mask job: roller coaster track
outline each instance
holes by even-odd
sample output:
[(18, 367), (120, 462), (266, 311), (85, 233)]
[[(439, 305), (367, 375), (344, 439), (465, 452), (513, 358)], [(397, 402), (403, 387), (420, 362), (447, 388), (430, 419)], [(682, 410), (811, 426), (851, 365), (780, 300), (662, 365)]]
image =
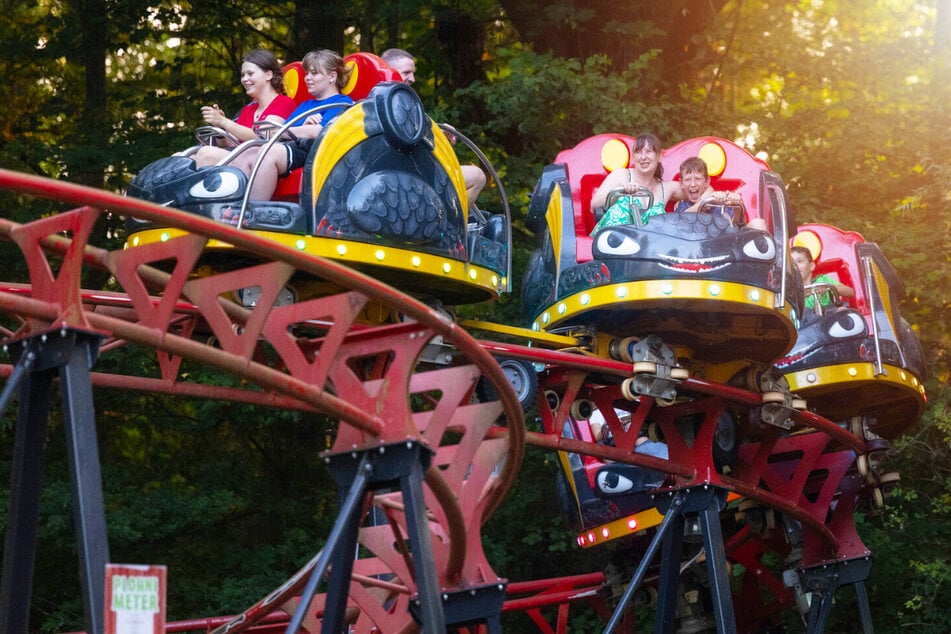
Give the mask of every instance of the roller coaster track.
[[(6, 333), (8, 348), (22, 360), (60, 342), (93, 338), (100, 353), (130, 342), (155, 349), (161, 377), (90, 375), (91, 384), (316, 410), (340, 421), (337, 436), (325, 460), (344, 475), (344, 491), (368, 469), (389, 481), (402, 478), (402, 491), (372, 491), (373, 475), (365, 488), (388, 521), (360, 529), (358, 542), (375, 556), (357, 561), (340, 605), (358, 605), (357, 630), (402, 631), (414, 623), (409, 604), (419, 604), (424, 624), (454, 618), (433, 608), (434, 596), (492, 591), (501, 599), (502, 586), (481, 551), (480, 527), (513, 483), (524, 449), (522, 411), (498, 364), (466, 332), (434, 310), (350, 269), (277, 246), (244, 232), (136, 200), (65, 183), (2, 172), (0, 186), (8, 190), (67, 203), (75, 208), (22, 225), (0, 219), (0, 236), (18, 244), (30, 273), (29, 286), (7, 286), (0, 294), (0, 312), (20, 319), (20, 329)], [(87, 243), (94, 225), (106, 213), (133, 215), (187, 231), (189, 235), (150, 247), (107, 251)], [(257, 264), (206, 277), (192, 279), (192, 268), (208, 239), (222, 240), (258, 257)], [(332, 281), (346, 291), (281, 307), (271, 306), (290, 274), (301, 273)], [(101, 632), (102, 574), (94, 572), (108, 557), (102, 547), (85, 554), (87, 629)], [(256, 387), (245, 390), (190, 384), (177, 375), (183, 358), (228, 372)], [(417, 360), (425, 346), (437, 338), (455, 349), (461, 362), (448, 367), (419, 368)], [(403, 323), (377, 327), (359, 327), (358, 318), (371, 300), (405, 316)], [(114, 293), (85, 292), (79, 284), (86, 266), (107, 271), (118, 287)], [(246, 286), (260, 286), (263, 300), (249, 310), (221, 297)], [(476, 383), (483, 376), (495, 386), (498, 402), (469, 403)], [(299, 595), (303, 584), (293, 581), (266, 604), (273, 609)], [(324, 602), (321, 597), (303, 618), (311, 627)], [(370, 501), (354, 495), (355, 516), (361, 518)], [(5, 575), (5, 584), (22, 583), (23, 568)], [(487, 430), (504, 422), (504, 435), (487, 440)], [(174, 266), (165, 272), (151, 265), (172, 259)], [(28, 609), (29, 600), (6, 614)]]
[[(605, 410), (625, 397), (620, 384), (633, 373), (630, 364), (567, 352), (477, 340), (446, 315), (353, 270), (206, 219), (90, 188), (0, 170), (0, 189), (66, 204), (72, 209), (22, 224), (0, 218), (0, 238), (17, 244), (29, 271), (29, 282), (0, 284), (0, 312), (18, 324), (2, 332), (15, 364), (0, 368), (8, 386), (43, 384), (32, 376), (57, 370), (66, 390), (77, 380), (98, 386), (209, 398), (319, 412), (339, 421), (335, 442), (324, 458), (341, 489), (341, 511), (327, 547), (283, 586), (239, 616), (170, 625), (168, 632), (201, 629), (227, 632), (292, 625), (311, 632), (350, 623), (355, 632), (395, 632), (478, 627), (499, 628), (500, 613), (524, 610), (542, 631), (566, 632), (568, 607), (580, 603), (611, 617), (602, 573), (511, 584), (494, 572), (482, 549), (480, 528), (513, 486), (526, 445), (666, 471), (669, 485), (658, 494), (660, 507), (686, 503), (681, 492), (715, 491), (714, 516), (723, 510), (720, 492), (742, 497), (749, 507), (775, 511), (803, 526), (802, 552), (797, 568), (801, 582), (826, 599), (815, 602), (827, 610), (837, 585), (864, 582), (865, 575), (841, 575), (843, 565), (866, 571), (872, 555), (857, 536), (852, 514), (868, 498), (871, 479), (855, 474), (856, 457), (866, 453), (865, 441), (838, 425), (806, 411), (791, 411), (789, 427), (753, 423), (728, 474), (711, 457), (717, 418), (729, 407), (756, 414), (764, 405), (761, 392), (690, 377), (679, 381), (673, 403), (645, 396), (631, 402), (633, 424), (627, 430), (614, 426), (615, 447), (561, 436), (573, 402), (586, 398)], [(732, 597), (750, 606), (734, 622), (728, 597), (719, 601), (718, 630), (734, 632), (795, 602), (781, 572), (765, 563), (765, 552), (789, 553), (776, 533), (744, 523), (718, 540), (722, 552), (756, 578)], [(8, 532), (2, 584), (0, 632), (26, 631), (36, 529), (28, 521)], [(108, 250), (88, 243), (95, 224), (105, 213), (143, 218), (188, 234), (142, 247)], [(109, 559), (102, 508), (84, 510), (95, 543), (80, 552), (87, 631), (102, 632), (102, 565)], [(516, 395), (493, 355), (525, 359), (545, 366), (538, 398), (544, 432), (527, 432)], [(155, 350), (158, 376), (123, 376), (89, 371), (95, 358), (127, 343)], [(225, 272), (195, 276), (196, 264), (210, 239), (254, 256)], [(273, 305), (286, 283), (297, 274), (331, 282), (340, 292), (284, 305)], [(250, 387), (238, 389), (192, 383), (179, 372), (184, 359), (240, 377)], [(631, 452), (636, 438), (648, 420), (659, 426), (671, 452), (668, 461)], [(39, 491), (24, 487), (11, 503), (11, 514), (31, 515)], [(29, 475), (30, 444), (17, 438), (14, 483)], [(455, 351), (450, 365), (420, 363), (426, 349), (434, 345)], [(109, 290), (83, 290), (84, 272), (108, 272)], [(260, 300), (246, 308), (229, 299), (238, 289), (259, 286)], [(676, 420), (685, 415), (699, 415), (703, 421), (694, 438), (684, 438)], [(480, 378), (492, 384), (499, 400), (476, 402), (471, 397)], [(380, 309), (404, 316), (399, 323), (373, 325), (364, 316)], [(78, 431), (95, 429), (90, 412), (77, 411), (72, 422)], [(387, 521), (366, 526), (361, 520), (373, 506)], [(25, 386), (21, 394), (21, 415), (36, 400)], [(322, 594), (316, 588), (329, 566), (331, 582)], [(357, 541), (371, 556), (351, 560)], [(555, 608), (555, 624), (548, 623), (541, 608)], [(97, 462), (90, 486), (100, 483)], [(549, 403), (545, 393), (557, 393), (558, 403)], [(396, 491), (381, 485), (399, 480)]]

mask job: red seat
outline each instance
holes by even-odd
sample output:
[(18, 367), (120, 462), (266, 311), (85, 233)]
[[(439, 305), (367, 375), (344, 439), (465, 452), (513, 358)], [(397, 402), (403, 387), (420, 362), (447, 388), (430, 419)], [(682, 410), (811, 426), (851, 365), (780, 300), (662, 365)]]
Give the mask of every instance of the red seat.
[[(681, 142), (663, 151), (662, 160), (665, 179), (679, 180), (679, 166), (687, 158), (698, 156), (706, 161), (710, 174), (712, 188), (717, 191), (736, 191), (741, 195), (747, 214), (747, 221), (764, 216), (760, 207), (759, 192), (760, 172), (769, 170), (768, 165), (739, 146), (725, 139), (713, 137), (699, 137)], [(677, 202), (672, 199), (668, 204), (667, 210), (671, 211)]]
[[(301, 61), (295, 61), (285, 66), (283, 70), (284, 74), (284, 83), (285, 93), (295, 101), (298, 105), (311, 98), (304, 80), (305, 73)], [(302, 170), (298, 169), (291, 172), (287, 177), (278, 180), (272, 200), (295, 202), (299, 200)]]
[(387, 81), (393, 81), (402, 82), (402, 77), (399, 72), (391, 68), (378, 56), (370, 53), (362, 52), (357, 52), (344, 57), (344, 62), (350, 70), (350, 75), (347, 85), (340, 91), (344, 94), (348, 95), (356, 102), (366, 98), (373, 87), (380, 83)]
[(579, 263), (592, 259), (590, 231), (596, 223), (590, 205), (591, 197), (608, 173), (603, 153), (604, 147), (610, 143), (620, 149), (619, 143), (627, 147), (627, 157), (623, 157), (623, 164), (627, 164), (633, 139), (624, 135), (610, 134), (600, 134), (585, 140), (572, 148), (562, 151), (556, 156), (555, 163), (565, 165), (573, 201), (576, 257)]
[(312, 97), (308, 91), (304, 79), (305, 73), (301, 61), (295, 61), (285, 66), (283, 70), (284, 83), (285, 93), (299, 105)]

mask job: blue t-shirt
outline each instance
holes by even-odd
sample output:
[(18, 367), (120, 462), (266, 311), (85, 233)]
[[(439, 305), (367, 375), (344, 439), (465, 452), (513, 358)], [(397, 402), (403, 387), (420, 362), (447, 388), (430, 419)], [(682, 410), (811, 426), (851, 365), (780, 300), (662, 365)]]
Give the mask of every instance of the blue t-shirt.
[[(311, 99), (300, 104), (287, 119), (292, 120), (296, 116), (321, 106), (326, 108), (318, 112), (322, 115), (321, 124), (324, 130), (343, 112), (355, 102), (348, 96), (337, 94), (322, 100)], [(288, 150), (288, 172), (304, 166), (308, 155), (316, 139), (312, 138), (300, 138), (292, 141), (285, 141), (284, 145)], [(308, 117), (303, 117), (298, 121), (294, 122), (291, 127), (302, 126)], [(340, 104), (335, 107), (325, 107), (334, 104)]]
[[(328, 108), (320, 111), (322, 118), (321, 125), (325, 127), (331, 123), (336, 117), (346, 110), (346, 107), (352, 105), (354, 102), (348, 95), (336, 94), (322, 100), (311, 99), (301, 103), (287, 118), (288, 121), (305, 112), (321, 106), (325, 106), (333, 104), (340, 104), (340, 107)], [(306, 116), (292, 125), (294, 127), (302, 125), (306, 120)]]

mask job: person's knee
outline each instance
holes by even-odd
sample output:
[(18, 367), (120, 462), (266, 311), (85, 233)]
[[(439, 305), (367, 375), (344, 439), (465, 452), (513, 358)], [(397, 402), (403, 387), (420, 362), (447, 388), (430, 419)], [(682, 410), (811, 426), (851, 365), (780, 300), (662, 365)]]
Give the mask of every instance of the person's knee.
[(244, 152), (234, 161), (233, 165), (243, 171), (250, 176), (256, 165), (258, 174), (270, 171), (281, 173), (282, 167), (285, 163), (278, 160), (284, 152), (278, 152), (272, 148), (262, 158), (260, 150), (254, 149)]
[(461, 168), (467, 187), (477, 187), (481, 190), (485, 185), (487, 181), (486, 175), (479, 167), (472, 165), (466, 165)]
[(274, 168), (278, 175), (286, 175), (290, 170), (290, 157), (287, 149), (283, 144), (279, 144), (272, 147), (268, 152), (266, 159)]
[(192, 157), (197, 167), (207, 166), (216, 163), (220, 154), (219, 148), (208, 146), (201, 146)]
[(476, 166), (470, 165), (466, 165), (461, 167), (465, 184), (468, 194), (470, 203), (473, 203), (485, 186), (487, 181), (486, 175), (481, 169)]

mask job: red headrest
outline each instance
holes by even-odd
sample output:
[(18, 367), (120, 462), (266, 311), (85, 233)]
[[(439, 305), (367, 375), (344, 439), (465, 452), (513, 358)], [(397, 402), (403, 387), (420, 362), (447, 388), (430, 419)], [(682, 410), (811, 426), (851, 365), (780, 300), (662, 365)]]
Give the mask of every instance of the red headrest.
[(372, 88), (383, 81), (395, 81), (402, 82), (402, 77), (399, 72), (389, 67), (379, 56), (365, 52), (358, 52), (345, 56), (344, 63), (350, 68), (350, 75), (347, 85), (340, 91), (344, 94), (349, 95), (355, 102), (365, 98)]
[(295, 101), (298, 105), (312, 98), (308, 91), (304, 79), (305, 73), (301, 61), (296, 61), (285, 66), (283, 70), (283, 79), (285, 91), (288, 96)]

